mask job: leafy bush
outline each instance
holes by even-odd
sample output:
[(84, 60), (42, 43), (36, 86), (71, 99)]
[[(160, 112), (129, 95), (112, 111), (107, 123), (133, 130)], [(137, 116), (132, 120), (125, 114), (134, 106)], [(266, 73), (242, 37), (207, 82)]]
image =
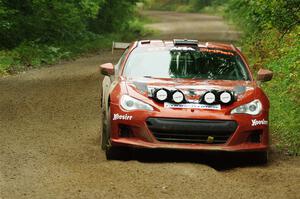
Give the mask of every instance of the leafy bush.
[(47, 0), (0, 0), (0, 17), (1, 21), (0, 30), (0, 47), (5, 48), (13, 48), (25, 41), (34, 41), (42, 43), (51, 43), (57, 41), (72, 40), (74, 41), (79, 38), (86, 30), (86, 23), (88, 19), (94, 17), (97, 13), (101, 0), (71, 0), (65, 1), (55, 0), (51, 1)]
[(272, 133), (274, 134), (277, 146), (292, 154), (300, 154), (300, 136), (299, 132), (300, 128), (300, 77), (299, 78), (300, 70), (300, 44), (299, 46), (300, 39), (297, 38), (300, 32), (299, 29), (287, 34), (285, 40), (281, 42), (282, 45), (278, 48), (278, 52), (274, 52), (274, 50), (269, 51), (273, 56), (265, 59), (263, 63), (269, 69), (273, 70), (275, 77), (272, 81), (264, 86), (265, 89), (270, 99), (272, 105), (270, 115)]
[(143, 23), (137, 14), (136, 7), (137, 0), (69, 0), (65, 1), (57, 0), (0, 0), (0, 74), (7, 73), (12, 73), (34, 67), (38, 67), (44, 64), (51, 64), (55, 63), (61, 59), (68, 59), (85, 52), (95, 51), (100, 48), (110, 46), (112, 40), (126, 40), (149, 33), (143, 27)]
[(251, 0), (247, 1), (235, 0), (229, 0), (229, 7), (228, 12), (230, 16), (245, 27), (247, 31), (248, 30), (259, 33), (262, 29), (263, 30), (274, 28), (282, 34), (294, 28), (298, 24), (300, 23), (300, 5), (298, 0), (288, 0), (290, 1), (282, 0), (272, 0), (268, 1), (260, 0)]
[(67, 60), (78, 56), (84, 54), (82, 53), (96, 52), (100, 49), (105, 48), (110, 48), (112, 41), (121, 40), (124, 36), (119, 34), (115, 34), (99, 35), (90, 33), (84, 37), (86, 38), (73, 42), (55, 43), (50, 45), (46, 44), (41, 44), (33, 42), (24, 42), (20, 45), (14, 49), (9, 51), (0, 51), (0, 75), (9, 73), (11, 74), (30, 69), (34, 68), (38, 68), (44, 65), (50, 65), (58, 62), (63, 59), (63, 60)]
[(14, 57), (15, 57), (14, 53), (5, 51), (0, 51), (0, 75), (6, 74), (11, 66), (15, 64), (16, 64), (15, 61)]
[(104, 33), (117, 32), (119, 33), (125, 31), (130, 31), (128, 30), (130, 22), (130, 21), (134, 19), (136, 15), (135, 9), (137, 1), (139, 0), (107, 0), (109, 1), (104, 1), (98, 13), (96, 18), (92, 19), (90, 22), (90, 28), (93, 32), (98, 33)]
[(300, 29), (299, 25), (300, 21), (300, 5), (293, 0), (289, 1), (279, 0), (273, 0), (269, 1), (257, 0), (242, 1), (238, 0), (229, 0), (226, 14), (233, 21), (243, 28), (245, 34), (242, 40), (242, 44), (245, 52), (251, 60), (251, 62), (256, 64), (254, 69), (258, 69), (264, 67), (274, 71), (274, 78), (271, 82), (264, 85), (263, 86), (267, 93), (271, 102), (271, 109), (270, 113), (271, 129), (274, 139), (274, 143), (283, 150), (295, 155), (300, 154), (300, 136), (299, 132), (300, 128), (300, 80), (299, 76), (300, 68)]

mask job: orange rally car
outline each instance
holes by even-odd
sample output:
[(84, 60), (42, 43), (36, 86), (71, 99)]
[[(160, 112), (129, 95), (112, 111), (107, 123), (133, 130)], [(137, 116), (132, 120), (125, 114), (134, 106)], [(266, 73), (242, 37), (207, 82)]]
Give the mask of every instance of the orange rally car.
[(135, 41), (129, 45), (121, 45), (125, 50), (119, 61), (116, 65), (109, 63), (100, 66), (101, 73), (105, 75), (102, 86), (102, 115), (103, 122), (101, 147), (106, 153), (107, 159), (117, 159), (127, 154), (129, 148), (175, 149), (188, 150), (254, 151), (258, 154), (258, 158), (266, 163), (269, 143), (268, 121), (269, 101), (258, 82), (270, 81), (273, 75), (271, 71), (260, 69), (255, 81), (246, 60), (238, 48), (233, 45), (217, 43), (201, 43), (195, 40), (175, 40), (171, 41), (153, 40)]

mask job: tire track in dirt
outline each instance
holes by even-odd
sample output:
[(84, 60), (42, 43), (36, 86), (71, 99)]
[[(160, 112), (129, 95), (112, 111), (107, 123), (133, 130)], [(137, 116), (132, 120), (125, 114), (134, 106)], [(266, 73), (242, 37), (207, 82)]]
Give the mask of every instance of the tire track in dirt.
[[(112, 57), (110, 52), (103, 51), (96, 55), (38, 70), (34, 70), (21, 74), (0, 79), (0, 198), (298, 198), (300, 193), (300, 158), (289, 158), (272, 153), (270, 163), (266, 166), (257, 165), (244, 156), (220, 153), (202, 153), (175, 151), (142, 151), (136, 152), (133, 160), (127, 162), (115, 161), (106, 161), (104, 155), (100, 150), (99, 144), (100, 114), (100, 83), (102, 78), (99, 73), (98, 66), (102, 63), (116, 61), (117, 55)], [(184, 34), (188, 36), (197, 35), (203, 39), (203, 29), (194, 29), (195, 24), (201, 23), (198, 27), (202, 26), (217, 32), (228, 31), (227, 26), (220, 18), (205, 15), (156, 12), (145, 13), (155, 18), (155, 27), (163, 27), (167, 24), (176, 24), (171, 22), (180, 20), (191, 25), (186, 25)], [(172, 31), (175, 37), (180, 37), (182, 33), (175, 27)], [(160, 29), (163, 38), (170, 36), (169, 32), (164, 32)], [(158, 20), (162, 21), (161, 25)]]

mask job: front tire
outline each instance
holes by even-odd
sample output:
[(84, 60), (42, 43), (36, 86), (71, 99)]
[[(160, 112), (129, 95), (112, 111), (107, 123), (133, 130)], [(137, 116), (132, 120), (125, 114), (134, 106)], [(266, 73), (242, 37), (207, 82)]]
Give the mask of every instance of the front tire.
[(131, 156), (131, 152), (129, 148), (123, 147), (112, 146), (110, 143), (110, 130), (111, 126), (110, 121), (110, 109), (109, 107), (106, 113), (103, 108), (102, 113), (102, 127), (101, 144), (101, 148), (104, 152), (105, 150), (105, 155), (107, 160), (130, 160)]
[(102, 124), (101, 139), (101, 148), (104, 152), (106, 150), (109, 144), (108, 138), (107, 119), (104, 106), (102, 103), (101, 113), (102, 115)]
[(258, 151), (256, 152), (250, 152), (249, 155), (250, 160), (252, 164), (255, 164), (264, 165), (268, 163), (268, 151)]
[(109, 160), (118, 160), (127, 161), (131, 159), (131, 150), (129, 148), (125, 147), (109, 146), (105, 151), (106, 159)]
[(260, 152), (257, 152), (256, 157), (259, 164), (266, 164), (268, 163), (269, 155), (268, 151), (264, 151)]

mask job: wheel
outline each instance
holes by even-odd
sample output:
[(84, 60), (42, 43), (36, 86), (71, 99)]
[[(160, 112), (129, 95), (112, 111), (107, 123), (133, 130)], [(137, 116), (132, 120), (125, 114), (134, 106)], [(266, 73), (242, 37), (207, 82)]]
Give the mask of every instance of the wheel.
[(106, 149), (109, 144), (108, 135), (107, 120), (106, 114), (105, 112), (105, 108), (103, 107), (104, 105), (102, 104), (101, 112), (102, 116), (102, 123), (101, 138), (100, 137), (101, 141), (101, 148), (102, 150), (106, 150)]
[(260, 152), (258, 156), (259, 162), (262, 164), (267, 164), (268, 162), (269, 155), (268, 151), (263, 151), (265, 152)]
[(123, 147), (112, 146), (110, 143), (110, 113), (110, 109), (109, 107), (106, 113), (104, 112), (106, 111), (102, 111), (102, 127), (101, 144), (101, 148), (104, 152), (105, 150), (106, 159), (109, 160), (130, 160), (131, 158), (131, 151), (129, 148)]
[(107, 147), (109, 143), (108, 144), (108, 139), (106, 133), (107, 129), (107, 125), (105, 124), (103, 119), (102, 118), (102, 123), (101, 138), (101, 148), (102, 150), (106, 150)]
[(132, 154), (130, 149), (126, 147), (108, 146), (105, 151), (106, 159), (109, 160), (121, 160), (126, 161), (131, 159), (131, 154)]
[(256, 162), (260, 164), (267, 164), (268, 162), (268, 151), (264, 151), (260, 152), (256, 152), (255, 155)]

